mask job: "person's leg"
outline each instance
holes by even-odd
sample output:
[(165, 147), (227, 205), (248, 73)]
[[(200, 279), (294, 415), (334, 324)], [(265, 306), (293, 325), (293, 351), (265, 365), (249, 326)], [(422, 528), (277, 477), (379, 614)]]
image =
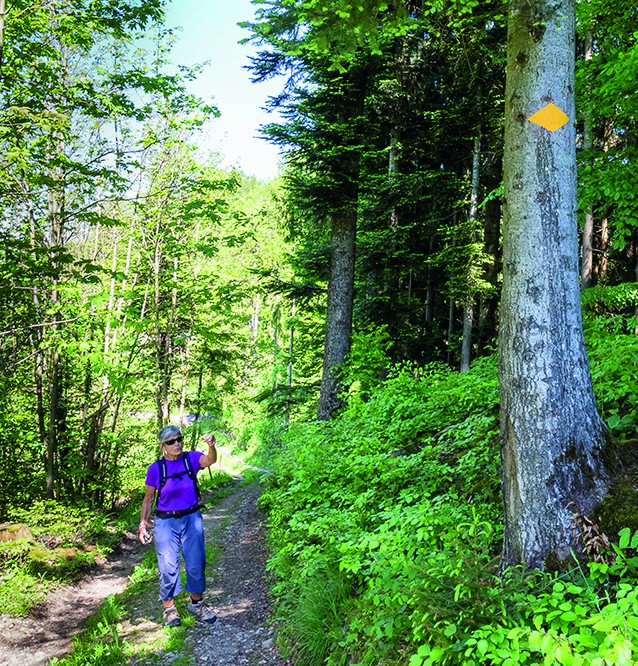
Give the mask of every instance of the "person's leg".
[(206, 556), (204, 539), (203, 522), (200, 512), (197, 512), (186, 517), (182, 542), (182, 554), (184, 558), (186, 571), (186, 589), (190, 594), (191, 599), (187, 606), (188, 612), (194, 615), (202, 622), (212, 625), (216, 620), (216, 615), (203, 603), (203, 595), (206, 586), (205, 573)]
[(180, 623), (179, 617), (174, 606), (174, 597), (182, 591), (180, 576), (179, 550), (180, 536), (174, 529), (174, 519), (155, 519), (154, 538), (158, 562), (160, 589), (159, 597), (164, 609), (164, 622), (170, 626), (176, 625)]
[(186, 578), (185, 588), (195, 601), (202, 598), (206, 586), (205, 573), (206, 556), (204, 539), (203, 520), (200, 512), (196, 512), (183, 518), (182, 545), (182, 554), (185, 562)]

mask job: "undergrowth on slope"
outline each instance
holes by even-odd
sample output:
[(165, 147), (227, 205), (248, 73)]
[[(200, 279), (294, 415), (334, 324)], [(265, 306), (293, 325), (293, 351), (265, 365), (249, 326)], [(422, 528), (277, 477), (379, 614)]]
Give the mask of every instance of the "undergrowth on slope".
[[(271, 438), (268, 454), (276, 463), (276, 475), (270, 479), (261, 500), (269, 515), (272, 555), (269, 565), (276, 582), (273, 589), (284, 628), (284, 647), (297, 666), (361, 666), (407, 664), (411, 666), (502, 664), (628, 665), (636, 663), (638, 652), (638, 537), (626, 528), (617, 543), (598, 553), (599, 562), (573, 564), (571, 570), (555, 573), (498, 570), (503, 531), (499, 473), (498, 381), (495, 356), (476, 360), (468, 373), (460, 374), (438, 364), (421, 368), (403, 366), (372, 372), (361, 351), (356, 361), (366, 370), (357, 384), (357, 367), (348, 367), (350, 391), (346, 407), (330, 422), (293, 423), (274, 445)], [(637, 414), (638, 398), (630, 380), (638, 366), (638, 341), (623, 330), (611, 330), (615, 323), (598, 319), (588, 322), (588, 340), (594, 385), (604, 417), (618, 442), (631, 439)], [(376, 350), (371, 365), (380, 362)], [(374, 384), (372, 377), (387, 376)]]

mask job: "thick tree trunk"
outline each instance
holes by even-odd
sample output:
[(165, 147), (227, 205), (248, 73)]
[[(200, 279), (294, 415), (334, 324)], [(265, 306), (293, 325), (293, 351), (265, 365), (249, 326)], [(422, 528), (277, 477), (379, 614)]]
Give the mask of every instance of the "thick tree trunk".
[(353, 305), (356, 227), (357, 216), (355, 207), (350, 207), (332, 214), (332, 254), (330, 278), (329, 282), (324, 355), (318, 414), (319, 420), (329, 420), (340, 404), (338, 379), (335, 374), (335, 370), (344, 360), (350, 348)]
[[(600, 453), (604, 444), (604, 427), (596, 408), (582, 333), (576, 207), (576, 172), (574, 118), (574, 0), (539, 1), (511, 0), (510, 5), (506, 91), (504, 257), (503, 290), (501, 303), (500, 354), (502, 474), (505, 515), (503, 565), (519, 563), (543, 569), (550, 561), (568, 559), (571, 549), (578, 549), (567, 506), (573, 501), (582, 513), (588, 514), (604, 494), (607, 484)], [(554, 133), (527, 120), (530, 116), (551, 101), (566, 113), (570, 121)]]

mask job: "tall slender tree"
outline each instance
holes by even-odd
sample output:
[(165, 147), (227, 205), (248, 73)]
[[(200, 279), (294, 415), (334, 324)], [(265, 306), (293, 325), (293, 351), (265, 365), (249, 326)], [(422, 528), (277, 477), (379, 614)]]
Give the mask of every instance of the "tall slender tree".
[(256, 80), (262, 79), (290, 68), (294, 71), (288, 82), (288, 88), (275, 103), (284, 107), (288, 123), (271, 125), (267, 130), (267, 135), (288, 150), (290, 167), (288, 182), (289, 188), (296, 191), (295, 196), (305, 198), (309, 214), (320, 224), (330, 224), (330, 249), (328, 290), (322, 376), (317, 416), (324, 420), (330, 419), (340, 403), (340, 388), (336, 370), (344, 360), (350, 348), (354, 292), (355, 248), (358, 208), (360, 164), (364, 133), (362, 120), (365, 100), (368, 63), (365, 55), (360, 53), (341, 68), (334, 68), (328, 44), (323, 45), (314, 39), (313, 1), (306, 1), (293, 6), (282, 3), (268, 3), (269, 7), (259, 13), (259, 22), (250, 26), (256, 39), (264, 48), (254, 66)]

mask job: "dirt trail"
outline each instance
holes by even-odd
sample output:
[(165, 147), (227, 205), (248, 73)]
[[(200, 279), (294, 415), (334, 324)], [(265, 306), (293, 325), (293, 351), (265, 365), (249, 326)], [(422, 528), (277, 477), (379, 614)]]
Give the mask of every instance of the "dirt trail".
[[(204, 513), (207, 544), (215, 544), (222, 554), (207, 571), (208, 587), (206, 598), (219, 617), (213, 626), (196, 624), (187, 629), (187, 650), (193, 654), (193, 664), (214, 666), (277, 666), (286, 664), (279, 658), (268, 623), (269, 603), (265, 569), (264, 527), (256, 505), (260, 489), (254, 485), (238, 485), (234, 492)], [(61, 587), (27, 618), (14, 618), (0, 614), (0, 666), (44, 666), (52, 657), (61, 656), (69, 651), (72, 637), (80, 631), (84, 623), (110, 594), (120, 594), (125, 589), (129, 576), (146, 552), (133, 533), (126, 535), (119, 550), (106, 562), (77, 583)], [(130, 666), (140, 666), (149, 662), (170, 664), (179, 655), (162, 651), (168, 634), (161, 624), (161, 610), (156, 589), (144, 598), (128, 600), (127, 616), (119, 636), (141, 653), (131, 658)], [(147, 653), (150, 645), (154, 651), (151, 658)]]
[(223, 552), (209, 579), (208, 598), (218, 617), (218, 621), (211, 627), (200, 624), (196, 625), (186, 641), (193, 646), (196, 665), (242, 666), (282, 666), (285, 662), (281, 659), (275, 646), (272, 627), (268, 626), (270, 603), (265, 577), (266, 553), (263, 540), (264, 533), (257, 507), (259, 489), (253, 485), (247, 488), (244, 495), (237, 493), (238, 506), (220, 505), (206, 515), (205, 520), (207, 532), (214, 531), (215, 527), (229, 520), (228, 526), (223, 530)]
[(69, 651), (72, 637), (78, 633), (87, 619), (94, 614), (109, 595), (123, 592), (128, 581), (128, 577), (143, 556), (142, 548), (134, 533), (127, 533), (119, 548), (112, 555), (108, 561), (93, 568), (89, 574), (75, 583), (61, 586), (49, 595), (44, 603), (33, 610), (30, 615), (24, 618), (0, 615), (0, 666), (41, 666), (54, 656), (60, 657)]

